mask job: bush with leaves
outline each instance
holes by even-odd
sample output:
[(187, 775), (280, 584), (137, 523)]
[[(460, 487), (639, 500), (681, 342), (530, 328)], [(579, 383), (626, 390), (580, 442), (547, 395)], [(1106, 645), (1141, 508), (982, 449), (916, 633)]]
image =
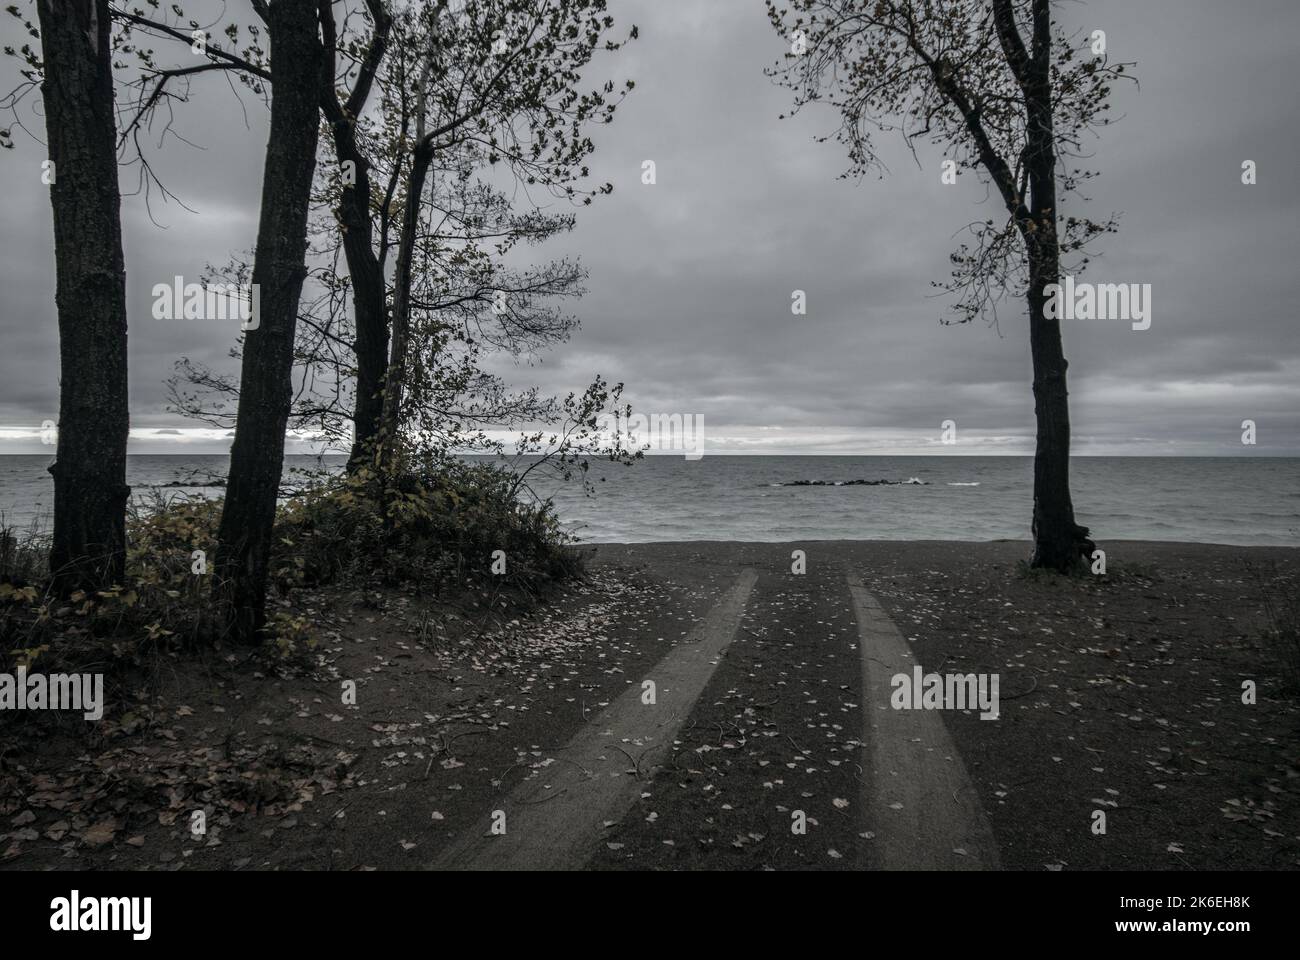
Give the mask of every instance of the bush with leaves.
[(287, 503), (277, 523), (277, 542), (273, 559), (273, 579), (280, 589), (348, 580), (379, 578), (388, 583), (417, 583), (434, 592), (469, 588), (490, 578), (493, 552), (503, 551), (507, 562), (497, 584), (536, 593), (548, 583), (577, 574), (580, 569), (548, 502), (528, 503), (516, 496), (517, 477), (512, 472), (490, 464), (470, 464), (450, 458), (405, 463), (393, 476), (381, 480), (368, 469), (327, 482)]
[[(519, 496), (517, 474), (499, 466), (433, 458), (408, 463), (384, 483), (368, 471), (326, 479), (287, 499), (278, 510), (271, 567), (278, 593), (330, 585), (416, 585), (423, 594), (452, 598), (488, 587), (536, 598), (553, 583), (581, 574), (581, 566), (548, 501), (527, 501)], [(31, 561), (45, 554), (34, 533), (22, 538), (7, 530), (0, 533), (0, 670), (39, 663), (42, 670), (79, 670), (137, 661), (158, 651), (219, 638), (208, 598), (220, 500), (176, 499), (137, 511), (128, 522), (127, 572), (123, 584), (93, 592), (78, 591), (62, 602), (45, 588), (46, 571)], [(300, 650), (312, 631), (300, 618), (288, 614), (272, 621), (267, 638), (283, 653)], [(503, 551), (504, 571), (492, 573), (494, 551)]]

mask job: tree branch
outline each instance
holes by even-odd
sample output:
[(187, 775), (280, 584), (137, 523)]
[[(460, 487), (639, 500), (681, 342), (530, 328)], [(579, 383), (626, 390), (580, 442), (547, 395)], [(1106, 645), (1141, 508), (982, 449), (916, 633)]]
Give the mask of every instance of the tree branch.
[[(166, 24), (155, 21), (133, 13), (115, 8), (110, 8), (112, 16), (116, 19), (150, 29), (182, 41), (187, 45), (193, 42), (192, 37)], [(207, 46), (207, 54), (269, 82), (273, 79), (270, 71), (255, 65), (241, 57), (227, 52), (218, 47)], [(264, 6), (264, 0), (255, 0), (255, 7), (260, 3)]]

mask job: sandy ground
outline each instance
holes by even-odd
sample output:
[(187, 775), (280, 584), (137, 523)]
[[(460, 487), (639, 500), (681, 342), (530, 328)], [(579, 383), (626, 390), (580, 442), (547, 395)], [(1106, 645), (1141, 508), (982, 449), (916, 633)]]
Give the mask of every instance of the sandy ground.
[[(305, 659), (163, 656), (122, 691), (96, 726), (45, 717), (0, 716), (0, 869), (407, 869), (511, 866), (604, 869), (861, 869), (934, 865), (909, 848), (903, 813), (952, 823), (954, 837), (977, 820), (992, 832), (992, 857), (940, 838), (937, 854), (1015, 870), (1293, 868), (1300, 864), (1300, 705), (1283, 687), (1263, 634), (1261, 586), (1251, 568), (1276, 565), (1266, 576), (1294, 595), (1300, 566), (1295, 550), (1136, 543), (1107, 543), (1109, 575), (1078, 580), (1026, 575), (1017, 567), (1027, 544), (816, 542), (797, 544), (675, 543), (591, 547), (591, 576), (537, 611), (447, 607), (415, 592), (378, 594), (342, 590), (293, 598), (316, 626), (319, 646)], [(924, 671), (999, 674), (1001, 705), (996, 721), (953, 709), (872, 720), (882, 689), (870, 683), (881, 624), (867, 629), (850, 588), (856, 578)], [(901, 812), (886, 802), (887, 777), (915, 778)], [(958, 795), (950, 805), (934, 785), (960, 767)], [(1257, 684), (1257, 703), (1242, 703), (1243, 681)], [(805, 551), (806, 572), (791, 572), (793, 550)], [(348, 682), (356, 683), (356, 704), (343, 702)], [(913, 738), (898, 724), (924, 720)]]

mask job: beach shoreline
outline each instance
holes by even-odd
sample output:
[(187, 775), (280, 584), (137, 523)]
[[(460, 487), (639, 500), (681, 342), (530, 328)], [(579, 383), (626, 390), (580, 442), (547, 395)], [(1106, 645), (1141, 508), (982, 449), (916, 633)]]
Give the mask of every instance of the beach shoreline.
[[(590, 574), (534, 609), (440, 602), (418, 591), (336, 588), (291, 594), (288, 609), (309, 616), (321, 642), (302, 663), (171, 657), (165, 679), (139, 701), (110, 703), (98, 738), (89, 746), (66, 726), (33, 743), (11, 725), (5, 736), (4, 822), (25, 821), (0, 842), (2, 868), (237, 869), (474, 868), (472, 836), (489, 835), (493, 814), (503, 810), (519, 863), (599, 869), (895, 869), (909, 834), (880, 801), (891, 779), (929, 776), (918, 769), (881, 769), (868, 681), (874, 655), (851, 587), (855, 581), (874, 599), (925, 672), (1000, 675), (1000, 716), (981, 721), (978, 709), (935, 713), (971, 786), (970, 804), (992, 833), (993, 858), (957, 843), (928, 853), (950, 865), (1032, 870), (1300, 868), (1297, 700), (1283, 688), (1268, 644), (1261, 589), (1295, 590), (1300, 560), (1293, 548), (1106, 541), (1107, 577), (1062, 578), (1026, 571), (1027, 541), (809, 541), (796, 543), (689, 542), (584, 545)], [(636, 712), (646, 682), (681, 683), (686, 669), (698, 694)], [(628, 785), (581, 803), (587, 772)], [(207, 835), (190, 837), (187, 818), (194, 807), (209, 811)], [(569, 832), (541, 844), (545, 814)], [(716, 653), (701, 661), (681, 660), (706, 639)], [(340, 702), (340, 684), (355, 681), (356, 703)], [(795, 811), (810, 822), (803, 835), (790, 832)], [(1241, 701), (1245, 680), (1258, 687), (1254, 704)], [(1106, 814), (1106, 833), (1093, 832), (1097, 811)]]

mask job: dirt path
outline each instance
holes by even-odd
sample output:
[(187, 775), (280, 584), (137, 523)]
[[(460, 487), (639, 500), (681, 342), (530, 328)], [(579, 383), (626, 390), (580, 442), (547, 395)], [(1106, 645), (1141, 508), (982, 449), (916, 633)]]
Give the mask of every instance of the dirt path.
[(667, 653), (648, 673), (608, 707), (595, 714), (556, 756), (564, 762), (553, 767), (551, 775), (522, 782), (481, 824), (442, 852), (433, 869), (579, 869), (588, 861), (608, 822), (620, 820), (638, 799), (642, 777), (661, 764), (692, 707), (736, 633), (757, 576), (752, 569), (745, 568), (696, 630)]
[(891, 708), (891, 678), (899, 674), (910, 676), (918, 661), (897, 628), (857, 576), (850, 573), (846, 581), (854, 603), (860, 637), (869, 743), (871, 747), (870, 773), (861, 795), (876, 831), (876, 856), (872, 865), (881, 869), (930, 869), (959, 870), (998, 869), (998, 851), (975, 787), (938, 711)]
[[(997, 849), (972, 784), (937, 712), (890, 710), (890, 677), (916, 662), (898, 630), (842, 558), (813, 549), (805, 572), (793, 572), (789, 547), (754, 545), (729, 561), (745, 565), (699, 626), (605, 709), (593, 715), (556, 756), (562, 761), (516, 787), (435, 858), (434, 869), (565, 869), (657, 866), (703, 868), (996, 869)], [(655, 683), (656, 704), (646, 704), (646, 681)], [(656, 569), (670, 576), (675, 564), (663, 562)]]

